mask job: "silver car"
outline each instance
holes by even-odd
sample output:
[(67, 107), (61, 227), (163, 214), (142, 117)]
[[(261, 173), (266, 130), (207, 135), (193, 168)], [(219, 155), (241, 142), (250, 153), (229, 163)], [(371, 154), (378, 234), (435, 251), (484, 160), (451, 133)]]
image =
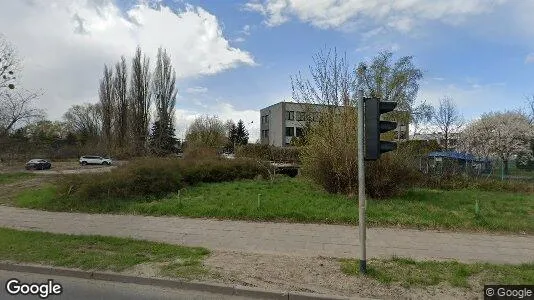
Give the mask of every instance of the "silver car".
[(93, 156), (88, 155), (80, 157), (79, 162), (82, 165), (87, 165), (91, 164), (100, 165), (111, 165), (112, 163), (112, 159), (110, 158), (106, 158), (99, 156)]

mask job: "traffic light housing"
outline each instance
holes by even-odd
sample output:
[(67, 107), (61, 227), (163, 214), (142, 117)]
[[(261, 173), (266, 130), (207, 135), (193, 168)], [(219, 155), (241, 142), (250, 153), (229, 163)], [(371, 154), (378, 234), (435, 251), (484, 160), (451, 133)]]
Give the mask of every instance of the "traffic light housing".
[(397, 127), (397, 123), (390, 121), (380, 121), (380, 115), (394, 110), (397, 105), (397, 102), (381, 101), (376, 98), (364, 98), (364, 121), (365, 143), (365, 160), (377, 160), (380, 156), (383, 153), (395, 150), (397, 147), (397, 143), (389, 141), (380, 141), (380, 134), (393, 130)]

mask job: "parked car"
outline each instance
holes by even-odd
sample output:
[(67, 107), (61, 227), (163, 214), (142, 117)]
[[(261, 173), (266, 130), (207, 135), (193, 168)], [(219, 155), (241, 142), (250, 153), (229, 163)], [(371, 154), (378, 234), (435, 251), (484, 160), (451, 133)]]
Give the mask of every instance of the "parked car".
[(31, 159), (31, 160), (27, 162), (25, 166), (26, 170), (41, 170), (50, 169), (51, 167), (51, 162), (48, 161), (44, 159)]
[(111, 165), (112, 163), (112, 159), (110, 158), (106, 158), (99, 156), (91, 156), (88, 155), (80, 157), (79, 162), (82, 165), (96, 164), (101, 165)]

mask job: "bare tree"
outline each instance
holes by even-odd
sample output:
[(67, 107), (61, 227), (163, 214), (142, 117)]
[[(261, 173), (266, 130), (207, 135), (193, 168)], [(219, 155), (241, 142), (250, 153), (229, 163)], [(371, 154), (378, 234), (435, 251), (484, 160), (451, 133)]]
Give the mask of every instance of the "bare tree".
[(322, 50), (313, 56), (313, 64), (309, 68), (310, 73), (312, 80), (307, 79), (300, 74), (291, 78), (292, 90), (292, 95), (294, 100), (300, 103), (309, 103), (336, 106), (341, 106), (350, 104), (354, 91), (354, 87), (355, 79), (352, 72), (349, 72), (349, 66), (345, 55), (340, 57), (335, 49)]
[(34, 101), (41, 95), (37, 93), (26, 91), (15, 91), (6, 93), (0, 96), (0, 137), (5, 136), (17, 125), (21, 123), (28, 123), (34, 120), (44, 118), (44, 111), (34, 107)]
[(75, 105), (69, 108), (63, 117), (66, 123), (68, 130), (75, 133), (83, 143), (89, 140), (94, 140), (101, 134), (101, 119), (102, 121), (100, 105), (96, 104), (84, 104), (82, 105)]
[(132, 61), (132, 65), (130, 91), (130, 127), (135, 154), (140, 155), (144, 153), (146, 146), (148, 135), (150, 116), (150, 107), (151, 103), (150, 90), (150, 81), (149, 58), (143, 55), (140, 47), (137, 47), (135, 55)]
[(15, 90), (16, 79), (15, 74), (21, 69), (20, 60), (17, 56), (15, 48), (7, 41), (3, 35), (0, 35), (0, 137), (4, 137), (8, 135), (11, 130), (23, 123), (27, 124), (33, 121), (44, 117), (44, 111), (34, 107), (34, 103), (39, 97), (41, 93), (24, 90), (19, 88)]
[(16, 54), (15, 48), (7, 41), (3, 35), (0, 35), (0, 95), (6, 92), (5, 90), (15, 89), (15, 76), (16, 72), (20, 70), (20, 61)]
[(113, 73), (112, 69), (105, 65), (102, 79), (100, 80), (99, 87), (99, 96), (100, 104), (102, 115), (102, 129), (103, 139), (108, 153), (112, 144), (112, 133), (113, 111), (113, 93), (114, 95), (113, 86)]
[(414, 135), (418, 134), (431, 124), (434, 113), (434, 109), (432, 106), (425, 103), (421, 103), (416, 110), (412, 112), (411, 123), (411, 130)]
[(161, 147), (169, 149), (174, 138), (174, 115), (177, 91), (175, 87), (176, 77), (176, 73), (172, 66), (170, 57), (165, 50), (160, 47), (158, 50), (156, 66), (153, 76), (153, 88), (152, 92), (155, 99), (156, 111), (156, 120), (159, 125), (157, 131), (153, 132), (153, 136), (151, 140), (153, 148), (157, 148), (154, 150), (165, 150)]
[[(355, 78), (353, 72), (349, 72), (349, 64), (346, 58), (346, 55), (340, 56), (335, 48), (331, 49), (324, 49), (320, 51), (313, 56), (313, 64), (309, 66), (309, 71), (311, 79), (306, 78), (300, 71), (296, 76), (291, 77), (292, 95), (293, 100), (301, 104), (301, 108), (304, 112), (304, 118), (299, 118), (307, 121), (301, 124), (303, 129), (308, 129), (311, 122), (321, 119), (323, 129), (325, 129), (328, 139), (332, 140), (338, 138), (338, 134), (333, 125), (334, 122), (341, 122), (346, 123), (346, 120), (341, 120), (346, 114), (338, 114), (342, 107), (349, 108), (355, 105), (354, 99), (355, 89)], [(317, 110), (315, 107), (307, 104), (316, 104), (323, 105), (323, 109)]]
[(422, 71), (414, 65), (412, 56), (404, 56), (393, 62), (393, 52), (384, 51), (375, 56), (371, 63), (361, 62), (357, 68), (357, 80), (358, 88), (363, 89), (366, 96), (376, 97), (384, 101), (392, 101), (397, 102), (396, 112), (391, 113), (392, 119), (400, 123), (406, 124), (415, 122), (419, 123), (426, 118), (428, 121), (429, 113), (429, 106), (424, 103), (416, 106), (415, 101), (419, 87), (419, 82), (423, 77)]
[(439, 106), (435, 110), (432, 117), (432, 123), (440, 129), (444, 136), (445, 142), (445, 150), (449, 150), (450, 143), (449, 142), (451, 133), (457, 133), (463, 125), (463, 119), (456, 106), (453, 100), (449, 97), (445, 97), (439, 100)]
[(116, 143), (119, 148), (121, 148), (126, 144), (128, 131), (128, 108), (127, 85), (127, 71), (126, 60), (123, 55), (120, 62), (115, 65), (115, 71), (113, 81), (113, 88), (114, 94), (113, 94), (115, 106), (116, 115), (115, 120), (115, 129)]
[(188, 128), (186, 135), (187, 144), (195, 147), (199, 147), (216, 148), (224, 146), (227, 140), (226, 127), (224, 123), (215, 116), (201, 116), (196, 118)]
[[(335, 49), (323, 50), (313, 56), (313, 63), (309, 68), (309, 79), (300, 74), (291, 78), (293, 99), (300, 104), (306, 116), (288, 115), (289, 119), (306, 120), (300, 127), (304, 134), (306, 143), (301, 152), (303, 173), (332, 192), (347, 192), (352, 195), (357, 183), (357, 159), (356, 118), (354, 97), (356, 84), (354, 74), (351, 70), (345, 55), (340, 56)], [(318, 104), (322, 106), (308, 105), (310, 104)]]

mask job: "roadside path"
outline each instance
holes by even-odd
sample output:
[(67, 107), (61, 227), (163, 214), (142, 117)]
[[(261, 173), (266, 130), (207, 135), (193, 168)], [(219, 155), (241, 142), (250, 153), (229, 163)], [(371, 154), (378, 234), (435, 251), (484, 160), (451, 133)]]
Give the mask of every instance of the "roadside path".
[[(359, 253), (358, 229), (353, 226), (235, 221), (223, 221), (208, 219), (194, 219), (179, 217), (157, 217), (129, 215), (90, 214), (80, 213), (50, 212), (18, 208), (0, 205), (0, 227), (60, 233), (125, 237), (192, 246), (201, 246), (209, 249), (257, 253), (279, 254), (303, 256), (321, 256), (351, 258), (357, 258)], [(454, 259), (465, 262), (482, 261), (498, 263), (515, 263), (534, 262), (534, 236), (530, 235), (521, 236), (515, 235), (442, 232), (438, 231), (388, 228), (368, 228), (367, 233), (367, 250), (368, 258), (398, 256), (419, 259)]]

